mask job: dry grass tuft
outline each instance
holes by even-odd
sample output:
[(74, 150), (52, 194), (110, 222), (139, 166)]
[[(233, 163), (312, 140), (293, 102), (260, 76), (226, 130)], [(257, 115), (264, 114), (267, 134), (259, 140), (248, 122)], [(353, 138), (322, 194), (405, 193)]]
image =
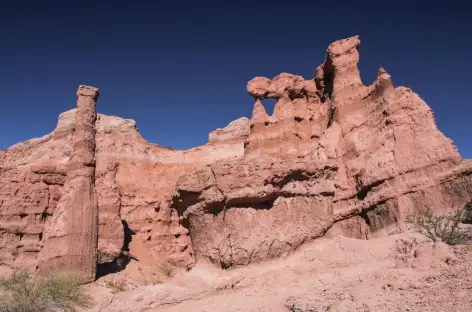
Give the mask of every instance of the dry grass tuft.
[(16, 271), (8, 278), (0, 281), (0, 311), (11, 312), (39, 312), (60, 311), (75, 312), (77, 307), (87, 308), (91, 306), (91, 298), (86, 294), (81, 286), (82, 281), (76, 274), (59, 274), (52, 272), (44, 276), (40, 275), (34, 276), (25, 271)]

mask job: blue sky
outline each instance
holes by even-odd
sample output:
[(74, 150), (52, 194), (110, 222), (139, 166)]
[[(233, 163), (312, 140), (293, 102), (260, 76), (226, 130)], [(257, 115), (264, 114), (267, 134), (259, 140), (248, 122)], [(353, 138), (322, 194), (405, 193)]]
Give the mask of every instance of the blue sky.
[(383, 65), (392, 76), (394, 83), (412, 88), (433, 108), (439, 128), (456, 143), (463, 157), (472, 157), (472, 144), (470, 140), (470, 125), (472, 90), (472, 21), (469, 4), (465, 1), (335, 1), (282, 1), (225, 2), (141, 1), (12, 1), (0, 0), (0, 148), (4, 149), (17, 142), (44, 135), (54, 129), (58, 114), (75, 106), (75, 91), (80, 83), (100, 87), (99, 112), (136, 120), (143, 136), (151, 142), (183, 149), (206, 143), (209, 132), (237, 118), (251, 115), (253, 101), (246, 91), (246, 82), (256, 76), (272, 77), (283, 71), (312, 78), (315, 69), (324, 59), (326, 48), (332, 41), (358, 34), (361, 39), (361, 60), (359, 65), (364, 83), (369, 84), (374, 80), (378, 67)]

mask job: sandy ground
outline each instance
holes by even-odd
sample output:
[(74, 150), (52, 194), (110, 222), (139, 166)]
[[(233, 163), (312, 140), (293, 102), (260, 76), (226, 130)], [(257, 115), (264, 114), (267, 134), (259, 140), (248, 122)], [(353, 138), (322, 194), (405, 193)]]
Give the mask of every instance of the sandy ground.
[(129, 284), (125, 288), (136, 288), (128, 291), (111, 291), (107, 286), (106, 280), (117, 276), (107, 276), (88, 287), (96, 302), (93, 312), (150, 311), (168, 312), (173, 311), (269, 311), (273, 312), (292, 311), (298, 312), (319, 311), (461, 311), (472, 312), (472, 245), (450, 247), (441, 243), (433, 244), (418, 234), (404, 233), (365, 241), (341, 237), (333, 239), (321, 239), (303, 247), (285, 259), (225, 271), (210, 265), (201, 263), (189, 272), (177, 274), (165, 283), (145, 286), (137, 286), (131, 268), (121, 272), (121, 280)]

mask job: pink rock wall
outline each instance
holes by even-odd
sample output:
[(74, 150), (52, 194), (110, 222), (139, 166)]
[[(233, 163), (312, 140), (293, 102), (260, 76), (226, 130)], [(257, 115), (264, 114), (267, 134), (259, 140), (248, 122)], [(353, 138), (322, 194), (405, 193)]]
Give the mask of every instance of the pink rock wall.
[[(461, 206), (472, 199), (472, 162), (461, 158), (452, 142), (437, 129), (432, 111), (417, 94), (404, 87), (395, 87), (391, 77), (383, 68), (379, 69), (377, 80), (370, 86), (363, 86), (358, 68), (360, 39), (353, 37), (330, 44), (324, 63), (318, 66), (312, 79), (284, 73), (272, 78), (258, 77), (248, 82), (248, 91), (255, 101), (251, 119), (241, 118), (209, 134), (209, 144), (185, 151), (176, 151), (146, 142), (139, 133), (134, 121), (99, 114), (95, 123), (95, 173), (93, 177), (99, 210), (98, 253), (118, 254), (127, 248), (133, 256), (158, 264), (165, 261), (180, 267), (190, 268), (198, 261), (210, 261), (223, 267), (248, 264), (286, 255), (306, 242), (324, 235), (343, 235), (364, 239), (403, 230), (405, 215), (412, 211), (428, 209), (442, 211)], [(53, 220), (58, 218), (56, 207), (67, 200), (67, 182), (75, 149), (73, 143), (83, 122), (73, 110), (61, 114), (57, 127), (51, 134), (16, 145), (0, 153), (0, 261), (12, 266), (36, 267)], [(269, 116), (260, 102), (266, 98), (277, 98), (273, 115)]]
[[(179, 179), (177, 186), (180, 208), (189, 220), (191, 237), (198, 259), (208, 259), (223, 266), (242, 265), (284, 255), (298, 248), (302, 243), (324, 235), (344, 235), (364, 239), (403, 230), (405, 214), (418, 210), (442, 211), (462, 206), (472, 198), (470, 162), (462, 160), (455, 146), (437, 129), (431, 110), (420, 97), (407, 88), (394, 86), (390, 76), (383, 68), (379, 69), (377, 80), (370, 86), (363, 86), (358, 68), (360, 40), (357, 36), (330, 44), (325, 62), (317, 68), (314, 80), (306, 80), (296, 75), (282, 74), (272, 79), (258, 77), (248, 82), (248, 91), (255, 99), (250, 132), (245, 142), (244, 157), (229, 161), (223, 160), (187, 174)], [(274, 114), (269, 117), (260, 101), (266, 98), (277, 98)]]
[(68, 161), (72, 155), (72, 147), (73, 129), (69, 127), (68, 121), (70, 116), (66, 114), (61, 114), (55, 131), (41, 138), (27, 141), (11, 147), (3, 153), (0, 164), (0, 261), (8, 265), (18, 267), (36, 268), (38, 261), (38, 252), (42, 249), (46, 222), (53, 214), (61, 195), (67, 172)]
[(41, 269), (46, 270), (50, 267), (58, 268), (79, 273), (85, 281), (94, 281), (96, 273), (98, 240), (98, 208), (95, 184), (95, 122), (97, 117), (96, 108), (96, 101), (98, 97), (98, 89), (92, 87), (80, 86), (77, 92), (77, 104), (75, 132), (73, 140), (73, 148), (72, 157), (69, 162), (67, 173), (57, 208), (46, 225), (44, 236), (44, 244), (39, 257)]

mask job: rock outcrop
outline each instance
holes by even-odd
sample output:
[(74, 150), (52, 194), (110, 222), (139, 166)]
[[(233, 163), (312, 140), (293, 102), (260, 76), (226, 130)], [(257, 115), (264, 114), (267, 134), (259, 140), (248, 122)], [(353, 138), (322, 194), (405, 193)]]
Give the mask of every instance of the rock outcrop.
[[(386, 69), (380, 68), (375, 82), (369, 86), (363, 85), (358, 68), (360, 39), (353, 37), (330, 44), (325, 59), (311, 79), (284, 73), (273, 78), (257, 77), (248, 82), (247, 91), (255, 100), (251, 119), (241, 118), (209, 134), (209, 144), (184, 151), (177, 151), (146, 142), (139, 133), (134, 121), (98, 114), (94, 127), (79, 108), (60, 114), (58, 125), (50, 135), (15, 145), (0, 154), (0, 261), (11, 266), (37, 267), (39, 262), (52, 264), (70, 254), (67, 243), (53, 240), (79, 235), (87, 238), (78, 253), (78, 262), (67, 262), (86, 269), (90, 278), (92, 270), (94, 221), (93, 198), (96, 192), (98, 207), (98, 253), (117, 256), (125, 250), (139, 260), (155, 265), (165, 262), (178, 267), (191, 268), (198, 261), (209, 261), (225, 268), (253, 263), (289, 254), (304, 243), (322, 236), (342, 235), (364, 239), (403, 230), (405, 215), (414, 211), (429, 209), (439, 212), (462, 206), (472, 199), (472, 162), (461, 158), (454, 144), (437, 129), (432, 111), (422, 99), (408, 88), (396, 87)], [(268, 115), (261, 102), (268, 97), (277, 99), (272, 117)], [(85, 204), (82, 210), (73, 208), (79, 204), (72, 195), (79, 188), (88, 195), (79, 199)], [(68, 212), (77, 217), (70, 223), (64, 217)], [(88, 142), (95, 130), (95, 149)]]
[(250, 131), (250, 122), (248, 118), (242, 117), (228, 124), (225, 128), (221, 129), (219, 128), (209, 134), (209, 143), (231, 142), (232, 141), (239, 142), (244, 139), (249, 135)]
[(40, 255), (40, 264), (43, 269), (50, 267), (60, 268), (69, 271), (74, 271), (80, 274), (84, 281), (94, 281), (96, 273), (98, 240), (98, 208), (95, 184), (95, 122), (97, 117), (96, 108), (96, 101), (98, 97), (98, 89), (92, 87), (80, 86), (77, 92), (77, 110), (75, 116), (76, 123), (73, 142), (72, 158), (70, 159), (61, 196), (54, 213), (48, 222), (43, 236), (44, 245)]
[[(406, 213), (427, 209), (441, 211), (464, 205), (472, 197), (471, 162), (462, 160), (455, 146), (436, 127), (431, 109), (412, 90), (402, 87), (394, 87), (391, 77), (383, 68), (379, 69), (377, 80), (370, 86), (363, 86), (358, 68), (360, 42), (358, 36), (335, 42), (329, 46), (325, 62), (318, 67), (313, 80), (306, 80), (299, 76), (281, 74), (272, 79), (258, 77), (248, 82), (248, 92), (255, 99), (250, 132), (245, 141), (244, 157), (231, 160), (222, 160), (195, 170), (181, 177), (177, 183), (176, 203), (189, 221), (189, 228), (197, 258), (205, 258), (224, 267), (247, 264), (287, 254), (305, 242), (324, 235), (344, 235), (363, 239), (402, 230)], [(273, 115), (269, 117), (260, 101), (266, 98), (277, 98)]]

